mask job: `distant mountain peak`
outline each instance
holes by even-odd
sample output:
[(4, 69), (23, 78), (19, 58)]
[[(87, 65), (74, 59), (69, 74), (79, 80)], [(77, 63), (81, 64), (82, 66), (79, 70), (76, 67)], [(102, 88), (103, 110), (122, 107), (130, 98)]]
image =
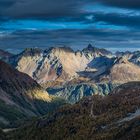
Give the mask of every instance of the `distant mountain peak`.
[(92, 44), (88, 44), (88, 46), (82, 50), (85, 51), (95, 51), (99, 49), (99, 48), (94, 47)]
[(61, 51), (65, 52), (74, 53), (74, 50), (70, 47), (66, 46), (62, 46), (60, 47), (51, 47), (47, 48), (44, 52), (46, 53), (55, 52), (63, 52)]
[(95, 48), (92, 44), (88, 44), (87, 48), (91, 49), (89, 48)]
[(27, 48), (22, 52), (21, 53), (22, 55), (27, 56), (33, 56), (38, 55), (43, 51), (41, 49), (37, 48)]
[(107, 50), (102, 48), (98, 48), (94, 46), (91, 44), (90, 43), (87, 47), (82, 50), (82, 52), (87, 53), (91, 52), (89, 53), (95, 53), (103, 55), (109, 55), (113, 53)]
[(68, 46), (62, 46), (60, 47), (53, 47), (53, 49), (60, 51), (73, 52), (75, 51), (70, 47)]
[(61, 47), (58, 48), (61, 50), (63, 50), (69, 52), (74, 52), (74, 51), (71, 47), (65, 46)]

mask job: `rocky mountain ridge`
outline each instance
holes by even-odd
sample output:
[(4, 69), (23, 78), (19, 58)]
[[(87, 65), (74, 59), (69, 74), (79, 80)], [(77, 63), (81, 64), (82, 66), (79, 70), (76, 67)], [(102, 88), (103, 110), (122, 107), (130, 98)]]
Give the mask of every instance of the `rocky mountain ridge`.
[(112, 53), (103, 49), (99, 49), (91, 46), (90, 44), (89, 46), (81, 51), (77, 52), (73, 51), (72, 49), (67, 47), (53, 48), (54, 47), (42, 51), (36, 48), (34, 49), (27, 49), (20, 54), (14, 56), (9, 59), (9, 61), (6, 61), (15, 67), (20, 71), (26, 73), (40, 83), (45, 83), (48, 81), (53, 81), (59, 78), (60, 79), (63, 81), (65, 81), (78, 77), (78, 72), (83, 71), (87, 68), (88, 63), (94, 58), (106, 55), (110, 55)]

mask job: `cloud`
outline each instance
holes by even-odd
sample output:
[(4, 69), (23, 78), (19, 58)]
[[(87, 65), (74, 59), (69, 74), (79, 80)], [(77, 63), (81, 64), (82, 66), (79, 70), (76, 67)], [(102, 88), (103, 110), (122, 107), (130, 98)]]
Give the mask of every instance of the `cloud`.
[[(98, 0), (92, 1), (94, 0), (73, 0), (69, 1), (63, 0), (23, 0), (20, 1), (16, 0), (1, 0), (0, 3), (0, 24), (7, 21), (9, 19), (14, 20), (25, 19), (29, 19), (44, 20), (52, 22), (76, 22), (91, 23), (101, 22), (105, 22), (105, 24), (112, 24), (118, 26), (137, 27), (137, 29), (140, 25), (140, 12), (136, 11), (129, 11), (126, 13), (121, 13), (117, 12), (116, 8), (115, 11), (106, 13), (108, 9), (105, 7), (101, 7), (100, 3), (101, 4), (125, 8), (133, 7), (133, 9), (137, 9), (138, 6), (140, 9), (140, 1), (138, 0)], [(94, 12), (89, 10), (85, 9), (86, 6), (90, 6), (94, 8)], [(100, 12), (99, 13), (100, 9), (102, 9), (105, 11)], [(123, 11), (118, 8), (118, 12), (120, 10), (121, 12)]]
[(3, 8), (1, 11), (1, 15), (13, 18), (29, 18), (37, 17), (35, 18), (55, 17), (67, 16), (79, 13), (81, 12), (80, 10), (82, 6), (83, 6), (87, 3), (88, 5), (90, 2), (90, 0), (85, 2), (85, 0), (70, 0), (72, 1), (60, 0), (24, 0), (19, 1), (17, 0), (5, 0), (7, 1), (2, 0), (0, 3), (1, 7), (3, 6)]
[(96, 1), (106, 5), (117, 7), (129, 9), (135, 9), (140, 10), (140, 0), (100, 0)]
[(9, 34), (1, 39), (0, 37), (0, 45), (1, 47), (6, 49), (10, 49), (11, 47), (16, 49), (21, 49), (21, 50), (28, 47), (39, 47), (44, 49), (51, 46), (66, 45), (71, 46), (75, 49), (81, 49), (85, 47), (90, 43), (91, 43), (98, 47), (111, 48), (138, 48), (139, 46), (139, 40), (140, 32), (136, 31), (137, 32), (133, 32), (124, 30), (116, 30), (118, 31), (102, 29), (104, 30), (94, 29), (83, 29), (85, 30), (77, 29), (78, 30), (72, 29), (65, 29), (61, 30), (56, 30), (52, 31), (48, 30), (38, 31), (28, 30), (16, 31)]
[[(140, 33), (140, 1), (138, 0), (69, 0), (71, 1), (65, 0), (0, 0), (0, 32), (1, 30), (0, 39), (0, 48), (4, 48), (11, 49), (11, 47), (17, 49), (22, 49), (26, 47), (31, 47), (38, 46), (44, 48), (48, 46), (57, 44), (62, 45), (71, 45), (75, 48), (85, 47), (90, 42), (100, 47), (119, 47), (139, 47)], [(90, 6), (93, 9), (85, 9)]]
[(54, 17), (52, 18), (59, 17), (63, 17), (74, 16), (77, 14), (85, 13), (85, 11), (83, 10), (86, 5), (93, 5), (93, 7), (99, 4), (116, 7), (129, 9), (133, 9), (140, 10), (140, 0), (93, 0), (72, 0), (68, 1), (64, 0), (19, 0), (1, 0), (0, 3), (0, 15), (4, 17), (15, 18), (43, 18)]
[(140, 15), (131, 15), (131, 12), (129, 16), (129, 14), (125, 14), (111, 13), (96, 12), (92, 14), (94, 15), (94, 21), (99, 22), (97, 21), (102, 22), (104, 22), (108, 24), (120, 26), (124, 26), (133, 28), (137, 28), (139, 31), (140, 27)]

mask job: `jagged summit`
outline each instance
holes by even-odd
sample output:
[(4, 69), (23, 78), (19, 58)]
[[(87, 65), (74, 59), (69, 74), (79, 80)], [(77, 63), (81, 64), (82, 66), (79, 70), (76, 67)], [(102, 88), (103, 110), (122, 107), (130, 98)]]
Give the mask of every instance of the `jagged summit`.
[(62, 52), (74, 53), (74, 51), (71, 47), (65, 46), (61, 46), (63, 47), (50, 47), (44, 50), (44, 52), (49, 52), (47, 53), (52, 52), (58, 52), (56, 51), (61, 52), (64, 51)]
[(87, 49), (89, 50), (98, 49), (96, 47), (91, 44), (88, 44)]
[(102, 48), (98, 48), (94, 46), (91, 44), (90, 43), (87, 47), (82, 50), (82, 52), (87, 53), (96, 53), (102, 55), (108, 55), (113, 54), (111, 52), (107, 50)]
[(90, 51), (94, 52), (99, 49), (93, 46), (91, 45), (93, 44), (88, 44), (88, 46), (82, 50), (83, 52)]
[(39, 54), (43, 51), (41, 49), (37, 48), (26, 48), (23, 52), (22, 51), (20, 55), (26, 56), (30, 56), (41, 55)]
[(73, 54), (74, 51), (71, 47), (65, 46), (61, 47), (56, 48), (56, 50), (68, 52), (72, 52)]

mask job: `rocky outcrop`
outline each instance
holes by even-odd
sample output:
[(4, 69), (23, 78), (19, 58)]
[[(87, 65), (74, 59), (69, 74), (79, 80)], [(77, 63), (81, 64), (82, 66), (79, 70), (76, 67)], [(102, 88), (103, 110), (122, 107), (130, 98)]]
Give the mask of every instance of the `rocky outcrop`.
[(84, 97), (89, 96), (96, 95), (100, 95), (105, 96), (109, 94), (113, 89), (119, 85), (119, 84), (106, 83), (94, 84), (88, 83), (84, 83), (82, 84), (66, 85), (57, 87), (49, 88), (47, 88), (47, 92), (51, 95), (56, 95), (54, 96), (60, 97), (64, 99), (69, 103), (73, 104), (77, 102)]
[(112, 56), (112, 52), (109, 51), (105, 49), (101, 48), (93, 47), (90, 43), (87, 47), (82, 50), (82, 51), (85, 55), (87, 58), (93, 58), (91, 59), (101, 56)]

